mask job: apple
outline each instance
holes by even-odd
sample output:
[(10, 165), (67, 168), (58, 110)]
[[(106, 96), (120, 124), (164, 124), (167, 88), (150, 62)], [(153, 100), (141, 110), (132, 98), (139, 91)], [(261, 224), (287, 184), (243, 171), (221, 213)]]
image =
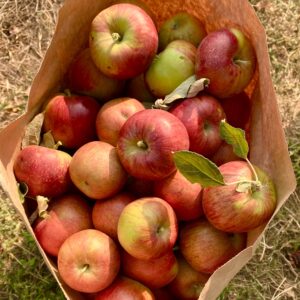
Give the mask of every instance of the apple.
[(202, 40), (207, 34), (203, 23), (196, 17), (188, 12), (183, 11), (171, 16), (168, 20), (164, 21), (160, 28), (158, 33), (159, 35), (159, 50), (161, 51), (166, 48), (168, 44), (174, 40), (185, 40), (191, 43), (197, 48)]
[(134, 114), (124, 123), (119, 134), (119, 139), (117, 145), (117, 151), (121, 162), (124, 167), (131, 176), (147, 180), (158, 180), (167, 176), (176, 169), (172, 155), (173, 151), (189, 149), (189, 139), (187, 131), (182, 122), (169, 112), (157, 109), (145, 109)]
[(141, 8), (150, 16), (156, 26), (156, 17), (154, 13), (148, 5), (144, 2), (140, 0), (114, 0), (113, 3), (113, 4), (126, 3), (132, 4), (137, 6)]
[(118, 227), (118, 238), (121, 245), (130, 255), (136, 258), (145, 260), (150, 259), (157, 258), (171, 251), (176, 241), (178, 231), (176, 215), (171, 206), (165, 201), (156, 197), (145, 197), (136, 200), (128, 204), (123, 210), (119, 218)]
[(176, 297), (181, 300), (197, 300), (205, 284), (208, 280), (210, 276), (209, 274), (202, 273), (195, 270), (191, 267), (180, 253), (176, 255), (178, 263), (178, 272), (176, 276), (172, 282), (167, 286), (168, 291), (170, 291), (172, 295)]
[(42, 216), (37, 219), (33, 225), (35, 235), (38, 241), (45, 252), (56, 257), (61, 246), (66, 239), (74, 233), (82, 230), (91, 228), (93, 227), (92, 218), (92, 211), (86, 200), (80, 195), (72, 193), (68, 193), (59, 197), (51, 199), (48, 209)]
[(95, 125), (96, 117), (100, 107), (99, 103), (94, 98), (87, 96), (62, 94), (51, 98), (46, 107), (44, 113), (43, 132), (51, 131), (52, 136), (56, 142), (60, 141), (65, 148), (74, 148), (76, 149), (86, 143), (97, 139)]
[(126, 81), (113, 79), (103, 74), (96, 66), (93, 61), (91, 57), (89, 48), (86, 48), (77, 55), (68, 68), (66, 76), (66, 85), (72, 92), (89, 96), (96, 98), (100, 102), (105, 102), (120, 95), (123, 90)]
[(153, 294), (149, 288), (137, 281), (124, 276), (120, 276), (107, 288), (97, 294), (94, 300), (156, 300)]
[(116, 195), (110, 198), (105, 199), (104, 201), (98, 201), (94, 204), (92, 214), (92, 218), (95, 229), (102, 231), (108, 235), (116, 241), (118, 240), (117, 233), (117, 229), (119, 217), (125, 206), (136, 198), (132, 195), (125, 192), (121, 192)]
[(172, 105), (169, 111), (171, 113), (181, 120), (187, 129), (190, 141), (190, 151), (193, 151), (208, 157), (212, 156), (222, 144), (222, 140), (219, 131), (219, 125), (221, 120), (225, 118), (225, 114), (218, 100), (214, 97), (207, 94), (202, 93), (195, 97), (181, 100), (180, 100)]
[(87, 293), (95, 293), (108, 287), (114, 280), (118, 274), (120, 267), (120, 255), (117, 247), (113, 240), (107, 235), (95, 229), (86, 229), (73, 234), (65, 240), (60, 249), (58, 255), (57, 265), (59, 274), (65, 283), (74, 290)]
[(154, 23), (150, 16), (141, 8), (136, 5), (125, 3), (119, 3), (108, 7), (100, 12), (93, 20), (91, 26), (89, 41), (90, 50), (92, 58), (97, 67), (108, 77), (119, 79), (127, 79), (132, 78), (142, 73), (147, 69), (155, 55), (158, 47), (158, 34)]
[(200, 184), (196, 183), (192, 183), (189, 181), (177, 170), (167, 177), (161, 180), (154, 182), (154, 195), (165, 200), (171, 205), (175, 212), (178, 220), (183, 220), (187, 221), (190, 220), (195, 219), (203, 215), (202, 204), (202, 188)]
[(99, 111), (97, 115), (96, 122), (96, 127), (98, 138), (102, 141), (109, 143), (114, 146), (116, 146), (119, 137), (119, 133), (121, 128), (125, 122), (129, 117), (137, 112), (145, 109), (142, 103), (137, 100), (133, 98), (125, 97), (113, 99), (104, 104)]
[[(262, 170), (255, 165), (254, 168), (258, 178), (259, 183), (255, 181), (255, 175), (247, 162), (243, 161), (234, 161), (223, 164), (218, 168), (223, 176), (226, 185), (222, 186), (205, 188), (203, 192), (203, 210), (209, 222), (219, 229), (228, 232), (247, 232), (265, 223), (272, 215), (276, 207), (276, 190), (271, 178)], [(244, 183), (244, 187), (242, 191), (237, 191), (238, 188), (243, 187)]]
[(241, 160), (233, 151), (233, 149), (232, 145), (228, 144), (225, 142), (224, 141), (221, 145), (211, 158), (211, 161), (215, 163), (218, 167), (219, 166), (230, 161), (234, 161)]
[(226, 115), (226, 121), (231, 125), (237, 128), (240, 128), (244, 130), (247, 128), (247, 124), (249, 123), (250, 119), (251, 110), (252, 102), (248, 95), (243, 91), (240, 94), (234, 95), (230, 97), (222, 99), (220, 99), (220, 102)]
[(195, 67), (195, 63), (196, 47), (192, 44), (184, 40), (175, 40), (168, 44), (164, 50), (158, 53), (145, 73), (145, 81), (151, 93), (158, 98), (162, 98), (169, 94), (184, 81), (191, 76), (194, 75)]
[(195, 73), (197, 78), (208, 78), (210, 81), (207, 91), (216, 97), (223, 98), (231, 97), (232, 95), (241, 93), (247, 86), (250, 82), (255, 72), (256, 60), (256, 54), (251, 42), (241, 30), (234, 28), (225, 28), (208, 33), (201, 42), (197, 49), (195, 67)]
[(138, 259), (132, 256), (125, 251), (122, 252), (121, 257), (121, 267), (123, 274), (142, 283), (151, 289), (157, 289), (165, 286), (173, 280), (177, 274), (178, 270), (177, 260), (172, 250), (163, 255), (157, 258), (145, 260)]
[(221, 231), (216, 228), (206, 220), (199, 219), (188, 223), (181, 229), (179, 239), (179, 245), (181, 253), (191, 267), (199, 272), (211, 274), (217, 269), (245, 248), (246, 244), (246, 235), (241, 233), (229, 233)]
[(137, 99), (142, 102), (153, 103), (157, 99), (152, 94), (149, 89), (145, 82), (144, 73), (143, 73), (131, 79), (127, 82), (126, 88), (126, 92), (125, 92), (128, 97), (131, 97)]
[(100, 200), (110, 197), (118, 193), (122, 189), (126, 182), (127, 178), (127, 174), (120, 162), (116, 150), (116, 148), (109, 144), (101, 141), (95, 141), (84, 144), (76, 151), (71, 160), (69, 170), (71, 179), (75, 186), (83, 193), (91, 199)]
[(66, 192), (67, 192), (71, 185), (71, 182), (69, 174), (69, 167), (72, 157), (67, 153), (60, 150), (47, 148), (39, 145), (29, 145), (19, 151), (14, 162), (13, 168), (16, 179), (20, 183), (25, 183), (28, 188), (27, 196), (37, 196), (39, 195), (47, 197), (53, 197), (61, 195)]

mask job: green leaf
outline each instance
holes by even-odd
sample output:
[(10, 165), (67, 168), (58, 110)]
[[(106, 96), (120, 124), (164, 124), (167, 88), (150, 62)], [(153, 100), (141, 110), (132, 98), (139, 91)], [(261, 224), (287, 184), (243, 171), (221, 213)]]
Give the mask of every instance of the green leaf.
[(178, 151), (173, 153), (174, 162), (177, 168), (190, 182), (195, 183), (199, 183), (203, 187), (207, 187), (225, 185), (223, 177), (218, 168), (215, 164), (205, 157), (197, 153), (189, 151), (184, 150), (182, 151)]
[(226, 143), (231, 145), (233, 146), (233, 150), (236, 155), (241, 158), (246, 159), (249, 151), (249, 147), (247, 141), (245, 137), (245, 131), (239, 128), (236, 128), (227, 123), (224, 119), (220, 123), (220, 133), (221, 137)]

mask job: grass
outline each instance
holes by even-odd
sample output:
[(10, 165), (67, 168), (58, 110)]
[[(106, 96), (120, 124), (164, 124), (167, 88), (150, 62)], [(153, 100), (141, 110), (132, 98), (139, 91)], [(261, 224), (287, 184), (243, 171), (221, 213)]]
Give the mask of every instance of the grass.
[[(29, 88), (34, 75), (37, 71), (52, 36), (57, 16), (57, 11), (63, 1), (45, 0), (0, 0), (0, 95), (0, 128), (5, 126), (23, 112), (25, 108)], [(219, 300), (255, 299), (270, 300), (300, 299), (300, 286), (299, 269), (293, 263), (290, 255), (300, 248), (300, 194), (299, 188), (289, 199), (276, 216), (267, 231), (254, 257), (237, 275), (223, 292)], [(288, 140), (290, 153), (298, 183), (300, 183), (300, 126), (299, 122), (300, 84), (299, 78), (300, 62), (300, 0), (250, 0), (266, 30), (272, 67), (272, 75), (285, 132)], [(23, 224), (4, 194), (0, 194), (0, 216), (1, 220), (0, 231), (0, 299), (64, 299), (60, 289), (45, 265), (32, 238), (28, 233)]]

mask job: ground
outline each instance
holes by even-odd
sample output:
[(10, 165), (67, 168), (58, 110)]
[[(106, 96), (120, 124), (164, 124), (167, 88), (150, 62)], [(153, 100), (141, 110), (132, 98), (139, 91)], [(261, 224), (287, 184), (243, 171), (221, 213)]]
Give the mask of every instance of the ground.
[[(37, 72), (46, 50), (51, 40), (57, 17), (57, 12), (63, 1), (45, 0), (0, 0), (0, 120), (0, 128), (4, 127), (24, 111), (29, 90), (32, 80)], [(263, 299), (300, 299), (300, 273), (292, 258), (293, 253), (300, 248), (300, 202), (298, 189), (287, 201), (271, 223), (253, 259), (241, 270), (224, 291), (219, 299)], [(299, 70), (300, 66), (300, 0), (252, 0), (250, 1), (266, 30), (274, 85), (276, 91), (278, 105), (280, 110), (292, 161), (299, 186), (300, 178), (300, 126), (299, 122), (300, 90)], [(45, 265), (32, 238), (27, 232), (21, 220), (16, 213), (5, 195), (1, 192), (0, 208), (0, 299), (63, 299), (60, 289)]]

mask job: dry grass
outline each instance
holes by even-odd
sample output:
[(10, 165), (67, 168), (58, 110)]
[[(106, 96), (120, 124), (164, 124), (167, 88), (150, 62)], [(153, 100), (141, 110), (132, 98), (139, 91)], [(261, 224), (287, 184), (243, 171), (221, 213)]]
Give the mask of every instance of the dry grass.
[[(4, 127), (24, 111), (29, 88), (51, 39), (56, 21), (57, 11), (63, 1), (45, 0), (0, 0), (0, 128)], [(231, 282), (219, 299), (268, 299), (272, 300), (285, 299), (300, 299), (300, 289), (299, 270), (292, 262), (290, 255), (300, 247), (300, 203), (299, 190), (286, 203), (272, 222), (254, 258), (239, 273)], [(300, 126), (299, 122), (300, 84), (299, 76), (300, 64), (300, 0), (251, 0), (250, 2), (255, 8), (259, 17), (266, 29), (272, 66), (272, 74), (285, 131), (288, 139), (292, 158), (299, 184), (300, 176), (300, 151), (299, 138)], [(2, 193), (0, 199), (1, 210), (0, 215), (1, 220), (0, 231), (0, 299), (60, 299), (62, 296), (55, 282), (48, 271), (31, 238), (27, 233), (21, 221)]]

